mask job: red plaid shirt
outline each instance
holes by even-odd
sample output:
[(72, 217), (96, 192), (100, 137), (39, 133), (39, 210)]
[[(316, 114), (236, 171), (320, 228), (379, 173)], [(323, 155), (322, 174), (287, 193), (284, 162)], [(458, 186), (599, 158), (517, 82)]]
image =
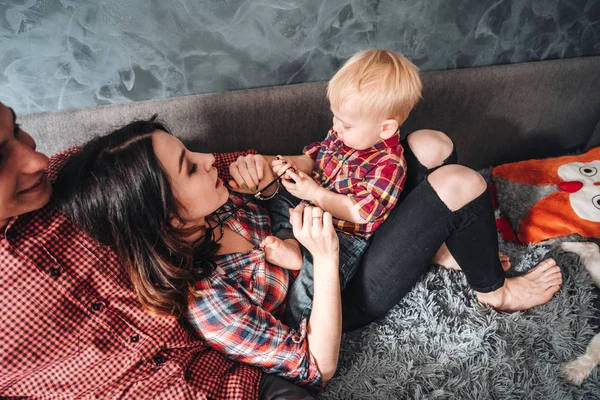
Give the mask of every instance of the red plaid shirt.
[(357, 208), (361, 216), (368, 223), (360, 224), (334, 219), (334, 225), (338, 230), (368, 239), (385, 220), (396, 204), (404, 185), (406, 165), (404, 157), (404, 151), (400, 143), (399, 133), (386, 140), (380, 142), (365, 151), (347, 147), (332, 128), (323, 141), (310, 144), (304, 148), (304, 153), (314, 160), (313, 178), (326, 189), (349, 197)]
[[(0, 316), (0, 397), (56, 398), (199, 399), (256, 399), (262, 372), (254, 367), (233, 361), (184, 329), (174, 318), (151, 316), (144, 311), (132, 292), (126, 275), (112, 250), (99, 245), (78, 229), (50, 203), (41, 209), (12, 219), (0, 239), (0, 259), (2, 263), (0, 286), (1, 311)], [(48, 173), (52, 181), (73, 150), (52, 157)], [(218, 157), (217, 166), (222, 173), (239, 153)]]
[[(279, 375), (296, 381), (302, 384), (321, 386), (322, 380), (315, 361), (308, 347), (306, 325), (306, 319), (301, 325), (299, 330), (292, 329), (280, 322), (278, 318), (287, 294), (289, 282), (289, 271), (266, 263), (264, 250), (257, 246), (270, 234), (270, 219), (265, 209), (251, 202), (238, 210), (226, 223), (229, 228), (238, 233), (255, 246), (250, 252), (219, 255), (214, 259), (217, 267), (211, 276), (197, 283), (196, 287), (202, 295), (190, 304), (187, 317), (198, 332), (211, 346), (238, 361), (260, 367), (266, 372)], [(219, 212), (227, 212), (236, 205), (241, 207), (244, 199), (232, 194), (230, 200)]]

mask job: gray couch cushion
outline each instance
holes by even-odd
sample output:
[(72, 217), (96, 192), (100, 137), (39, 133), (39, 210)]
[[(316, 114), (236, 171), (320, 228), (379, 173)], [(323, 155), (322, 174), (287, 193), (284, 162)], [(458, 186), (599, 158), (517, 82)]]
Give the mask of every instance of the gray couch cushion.
[(547, 61), (429, 73), (424, 80), (424, 99), (412, 113), (405, 125), (405, 130), (411, 131), (425, 127), (444, 131), (456, 141), (460, 162), (476, 169), (511, 161), (560, 155), (584, 147), (600, 117), (600, 57), (589, 57), (572, 59)]
[[(600, 117), (600, 57), (570, 59), (424, 73), (424, 100), (418, 105), (402, 128), (403, 134), (422, 128), (439, 129), (449, 134), (456, 142), (461, 162), (474, 168), (532, 157), (552, 156), (585, 147)], [(49, 154), (75, 144), (81, 144), (93, 135), (104, 133), (135, 118), (146, 118), (156, 113), (170, 125), (176, 134), (191, 141), (193, 149), (200, 151), (224, 151), (253, 148), (265, 153), (298, 153), (306, 143), (322, 139), (332, 123), (325, 95), (326, 83), (308, 83), (295, 85), (183, 97), (93, 108), (26, 115), (21, 118), (23, 125), (37, 139), (40, 149)]]
[(595, 128), (587, 143), (585, 147), (586, 150), (595, 147), (600, 146), (600, 120), (599, 120), (595, 127)]

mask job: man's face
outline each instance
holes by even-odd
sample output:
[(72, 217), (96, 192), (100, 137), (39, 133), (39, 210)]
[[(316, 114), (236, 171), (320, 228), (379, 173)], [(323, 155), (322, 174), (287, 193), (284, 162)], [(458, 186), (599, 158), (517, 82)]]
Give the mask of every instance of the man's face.
[(50, 199), (52, 192), (52, 188), (46, 176), (46, 169), (48, 165), (48, 158), (44, 155), (35, 151), (36, 145), (33, 139), (16, 124), (16, 117), (12, 110), (0, 103), (0, 227), (5, 226), (11, 217), (23, 214), (43, 207)]

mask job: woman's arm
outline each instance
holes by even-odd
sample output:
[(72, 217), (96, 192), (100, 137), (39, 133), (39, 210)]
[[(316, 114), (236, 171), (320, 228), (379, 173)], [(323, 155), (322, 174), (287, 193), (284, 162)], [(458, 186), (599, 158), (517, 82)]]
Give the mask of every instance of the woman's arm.
[(293, 210), (292, 221), (297, 236), (313, 254), (315, 270), (315, 290), (312, 315), (306, 325), (304, 321), (298, 331), (289, 328), (267, 311), (254, 304), (234, 287), (223, 281), (201, 281), (199, 288), (202, 294), (189, 305), (188, 319), (202, 337), (214, 348), (241, 362), (258, 366), (269, 372), (306, 384), (319, 385), (333, 376), (337, 365), (341, 333), (341, 307), (338, 266), (339, 245), (329, 213), (324, 213), (324, 224), (318, 216), (323, 214), (320, 209), (302, 205)]
[(334, 376), (338, 364), (341, 335), (342, 318), (340, 287), (338, 267), (338, 260), (313, 258), (314, 274), (314, 288), (313, 307), (308, 326), (308, 337), (309, 349), (316, 361), (323, 380), (325, 383)]
[(315, 359), (309, 350), (306, 335), (306, 323), (298, 331), (290, 329), (266, 310), (254, 304), (234, 287), (218, 282), (208, 282), (201, 290), (201, 296), (195, 299), (189, 306), (187, 318), (196, 331), (210, 346), (237, 361), (262, 368), (265, 372), (274, 374), (308, 385), (319, 386), (323, 383)]
[(333, 226), (331, 213), (325, 212), (317, 207), (309, 207), (302, 203), (291, 212), (290, 219), (296, 239), (306, 247), (313, 254), (314, 287), (313, 308), (308, 324), (308, 341), (309, 351), (315, 359), (324, 382), (329, 381), (334, 375), (338, 365), (342, 326), (341, 293), (339, 278), (339, 242)]

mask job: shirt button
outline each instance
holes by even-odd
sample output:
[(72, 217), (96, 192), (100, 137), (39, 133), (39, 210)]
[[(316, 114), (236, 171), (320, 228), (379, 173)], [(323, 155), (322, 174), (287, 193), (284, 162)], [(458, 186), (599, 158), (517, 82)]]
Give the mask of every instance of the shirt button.
[(130, 337), (130, 341), (133, 343), (137, 343), (139, 340), (139, 335), (135, 334)]
[(338, 154), (337, 158), (339, 159), (337, 160), (342, 160), (343, 159), (343, 155), (342, 154)]
[(159, 353), (153, 357), (153, 360), (156, 365), (158, 365), (162, 364), (166, 361), (166, 357), (163, 354)]
[(60, 268), (54, 267), (53, 267), (49, 269), (49, 273), (51, 277), (56, 278), (58, 278), (59, 277), (61, 273)]
[(93, 311), (98, 312), (102, 311), (103, 310), (105, 305), (104, 304), (102, 301), (96, 301), (98, 302), (94, 302), (91, 307)]

